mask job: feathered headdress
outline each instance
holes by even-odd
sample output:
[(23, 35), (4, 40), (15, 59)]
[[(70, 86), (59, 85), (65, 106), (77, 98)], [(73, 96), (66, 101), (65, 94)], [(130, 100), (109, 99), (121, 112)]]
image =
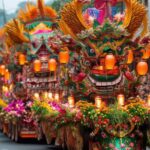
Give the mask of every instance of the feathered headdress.
[(10, 21), (4, 26), (4, 28), (6, 37), (6, 41), (9, 46), (10, 46), (16, 43), (16, 44), (20, 44), (24, 42), (29, 42), (29, 40), (26, 36), (25, 38), (24, 31), (24, 26), (19, 20), (15, 19), (14, 19)]
[(57, 14), (55, 10), (50, 7), (45, 5), (44, 2), (44, 0), (38, 0), (37, 3), (37, 5), (35, 5), (28, 3), (26, 4), (26, 8), (25, 10), (21, 9), (20, 10), (18, 13), (18, 17), (21, 21), (26, 23), (31, 22), (31, 21), (41, 19), (39, 18), (46, 19), (55, 19), (57, 16)]

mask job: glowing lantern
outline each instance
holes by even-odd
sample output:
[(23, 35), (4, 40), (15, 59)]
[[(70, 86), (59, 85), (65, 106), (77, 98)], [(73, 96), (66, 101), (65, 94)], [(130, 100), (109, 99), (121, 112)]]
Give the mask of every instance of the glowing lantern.
[(102, 100), (100, 96), (96, 96), (95, 99), (95, 105), (97, 108), (101, 108), (101, 107), (102, 103), (101, 105), (102, 101)]
[(65, 64), (67, 64), (69, 61), (69, 52), (67, 51), (61, 51), (59, 54), (59, 59), (60, 63)]
[(19, 54), (19, 63), (20, 65), (24, 65), (26, 61), (26, 56), (23, 54)]
[(106, 69), (110, 70), (114, 68), (116, 61), (115, 56), (112, 54), (108, 54), (107, 56), (106, 54), (105, 61), (105, 65)]
[(127, 60), (127, 64), (131, 64), (133, 61), (133, 52), (134, 51), (130, 50), (128, 52)]
[(50, 59), (48, 63), (49, 72), (50, 71), (56, 71), (57, 63), (55, 59)]
[(148, 95), (148, 98), (147, 103), (150, 108), (150, 95)]
[(10, 71), (9, 73), (8, 69), (6, 69), (5, 72), (4, 76), (5, 80), (9, 80), (10, 78)]
[(35, 60), (34, 63), (34, 71), (36, 72), (40, 72), (41, 70), (41, 61), (39, 60)]
[(75, 103), (74, 97), (73, 96), (69, 96), (68, 99), (69, 108), (70, 107), (74, 107)]
[(8, 92), (9, 90), (7, 86), (2, 86), (3, 93), (4, 92)]
[(118, 101), (118, 105), (121, 106), (125, 105), (124, 104), (125, 98), (123, 94), (119, 94), (117, 97)]
[(99, 66), (99, 70), (102, 70), (100, 71), (104, 70), (104, 66)]
[(47, 99), (48, 98), (48, 94), (49, 93), (45, 92), (43, 94), (44, 99)]
[(34, 93), (34, 97), (35, 99), (39, 99), (40, 98), (39, 93)]
[(9, 89), (11, 92), (13, 89), (13, 84), (10, 84)]
[(141, 61), (137, 64), (137, 65), (136, 69), (138, 74), (141, 75), (146, 75), (148, 71), (148, 66), (147, 62)]
[(59, 99), (59, 95), (60, 94), (56, 93), (54, 98), (58, 103)]
[(51, 99), (53, 98), (53, 96), (52, 92), (49, 92), (48, 94), (48, 98)]
[(5, 74), (5, 65), (1, 65), (0, 68), (0, 74), (3, 75)]
[(142, 51), (143, 53), (142, 59), (143, 58), (144, 59), (148, 59), (150, 55), (149, 52), (149, 50), (147, 49)]

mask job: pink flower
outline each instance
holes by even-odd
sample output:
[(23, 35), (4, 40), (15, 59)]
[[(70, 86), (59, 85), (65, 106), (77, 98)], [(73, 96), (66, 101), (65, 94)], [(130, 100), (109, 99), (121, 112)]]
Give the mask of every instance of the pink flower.
[(27, 104), (27, 107), (32, 107), (33, 104), (30, 100)]
[(136, 137), (134, 136), (136, 135), (132, 133), (130, 136), (132, 138)]
[(121, 144), (121, 148), (124, 148), (125, 146), (125, 144)]
[(134, 143), (132, 141), (129, 145), (131, 145), (129, 146), (133, 148), (134, 147)]
[(130, 150), (130, 148), (126, 148), (126, 150)]
[(124, 14), (121, 14), (119, 13), (114, 16), (114, 20), (118, 22), (122, 22), (124, 18)]
[(140, 117), (136, 116), (135, 115), (132, 119), (133, 122), (135, 123), (140, 122)]
[(114, 146), (111, 142), (109, 145), (110, 148), (114, 148)]
[(80, 112), (77, 112), (76, 117), (77, 120), (79, 120), (83, 118), (83, 116), (82, 112), (78, 111)]
[(107, 137), (105, 133), (103, 131), (101, 134), (102, 138), (106, 138)]

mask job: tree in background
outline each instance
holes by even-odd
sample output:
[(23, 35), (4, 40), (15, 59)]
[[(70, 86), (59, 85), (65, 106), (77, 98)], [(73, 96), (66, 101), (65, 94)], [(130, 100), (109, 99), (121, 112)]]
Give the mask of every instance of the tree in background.
[(51, 3), (52, 8), (53, 8), (58, 12), (59, 12), (61, 8), (62, 8), (64, 4), (71, 1), (72, 0), (54, 0), (52, 4)]
[[(59, 12), (64, 5), (65, 3), (71, 2), (72, 0), (54, 0), (52, 3), (50, 2), (48, 4), (50, 4), (52, 6), (52, 8), (54, 8), (56, 11)], [(90, 4), (92, 8), (92, 4), (94, 2), (94, 0), (91, 0), (93, 2)], [(51, 3), (51, 4), (50, 3)]]
[(2, 9), (0, 9), (0, 27), (4, 25), (4, 10)]

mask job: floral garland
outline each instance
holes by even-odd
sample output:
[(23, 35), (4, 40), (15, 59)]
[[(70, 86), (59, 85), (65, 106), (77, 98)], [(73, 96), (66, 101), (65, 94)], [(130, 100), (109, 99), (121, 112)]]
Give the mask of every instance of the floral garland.
[[(68, 104), (59, 104), (55, 102), (50, 102), (50, 103), (35, 101), (33, 105), (32, 109), (37, 116), (41, 118), (48, 118), (55, 127), (58, 128), (61, 126), (71, 124), (69, 123), (74, 124), (78, 123), (86, 127), (93, 129), (98, 128), (106, 131), (107, 133), (117, 137), (123, 137), (128, 134), (132, 132), (135, 127), (135, 126), (139, 126), (143, 124), (148, 118), (150, 114), (148, 110), (150, 109), (145, 105), (145, 103), (141, 104), (141, 101), (139, 105), (139, 102), (127, 105), (125, 107), (121, 108), (117, 108), (115, 105), (110, 107), (105, 107), (104, 109), (100, 110), (96, 108), (93, 104), (87, 102), (81, 101), (78, 102), (74, 108), (72, 108), (68, 107)], [(118, 131), (119, 128), (121, 134), (115, 134), (115, 132), (119, 132)], [(113, 130), (114, 129), (116, 129), (117, 131)]]
[(18, 119), (19, 121), (19, 118), (21, 122), (25, 124), (27, 124), (33, 126), (31, 125), (35, 125), (35, 122), (31, 111), (32, 103), (31, 101), (25, 103), (24, 101), (20, 100), (13, 100), (13, 101), (9, 103), (6, 107), (4, 107), (2, 111), (3, 117), (5, 120), (6, 121), (12, 121), (16, 123)]
[[(33, 105), (33, 109), (32, 109), (39, 119), (43, 118), (49, 121), (57, 132), (60, 127), (71, 125), (76, 126), (77, 124), (90, 129), (94, 130), (90, 135), (90, 136), (95, 138), (96, 141), (101, 143), (102, 149), (109, 150), (134, 150), (136, 146), (140, 146), (137, 141), (141, 139), (143, 137), (143, 133), (139, 130), (140, 126), (144, 124), (144, 123), (150, 116), (150, 112), (149, 108), (144, 101), (139, 100), (133, 103), (127, 102), (126, 106), (120, 107), (116, 106), (118, 105), (112, 105), (108, 107), (104, 105), (101, 109), (97, 109), (92, 103), (89, 103), (84, 101), (80, 101), (76, 103), (75, 107), (71, 107), (70, 108), (68, 104), (62, 104), (55, 102), (51, 102), (47, 103), (45, 102), (35, 101)], [(41, 116), (41, 112), (45, 112), (42, 114)]]
[(4, 108), (4, 112), (5, 110), (10, 116), (15, 117), (20, 117), (26, 112), (25, 107), (25, 105), (22, 100), (16, 100), (12, 101), (12, 102), (8, 104), (8, 106)]

